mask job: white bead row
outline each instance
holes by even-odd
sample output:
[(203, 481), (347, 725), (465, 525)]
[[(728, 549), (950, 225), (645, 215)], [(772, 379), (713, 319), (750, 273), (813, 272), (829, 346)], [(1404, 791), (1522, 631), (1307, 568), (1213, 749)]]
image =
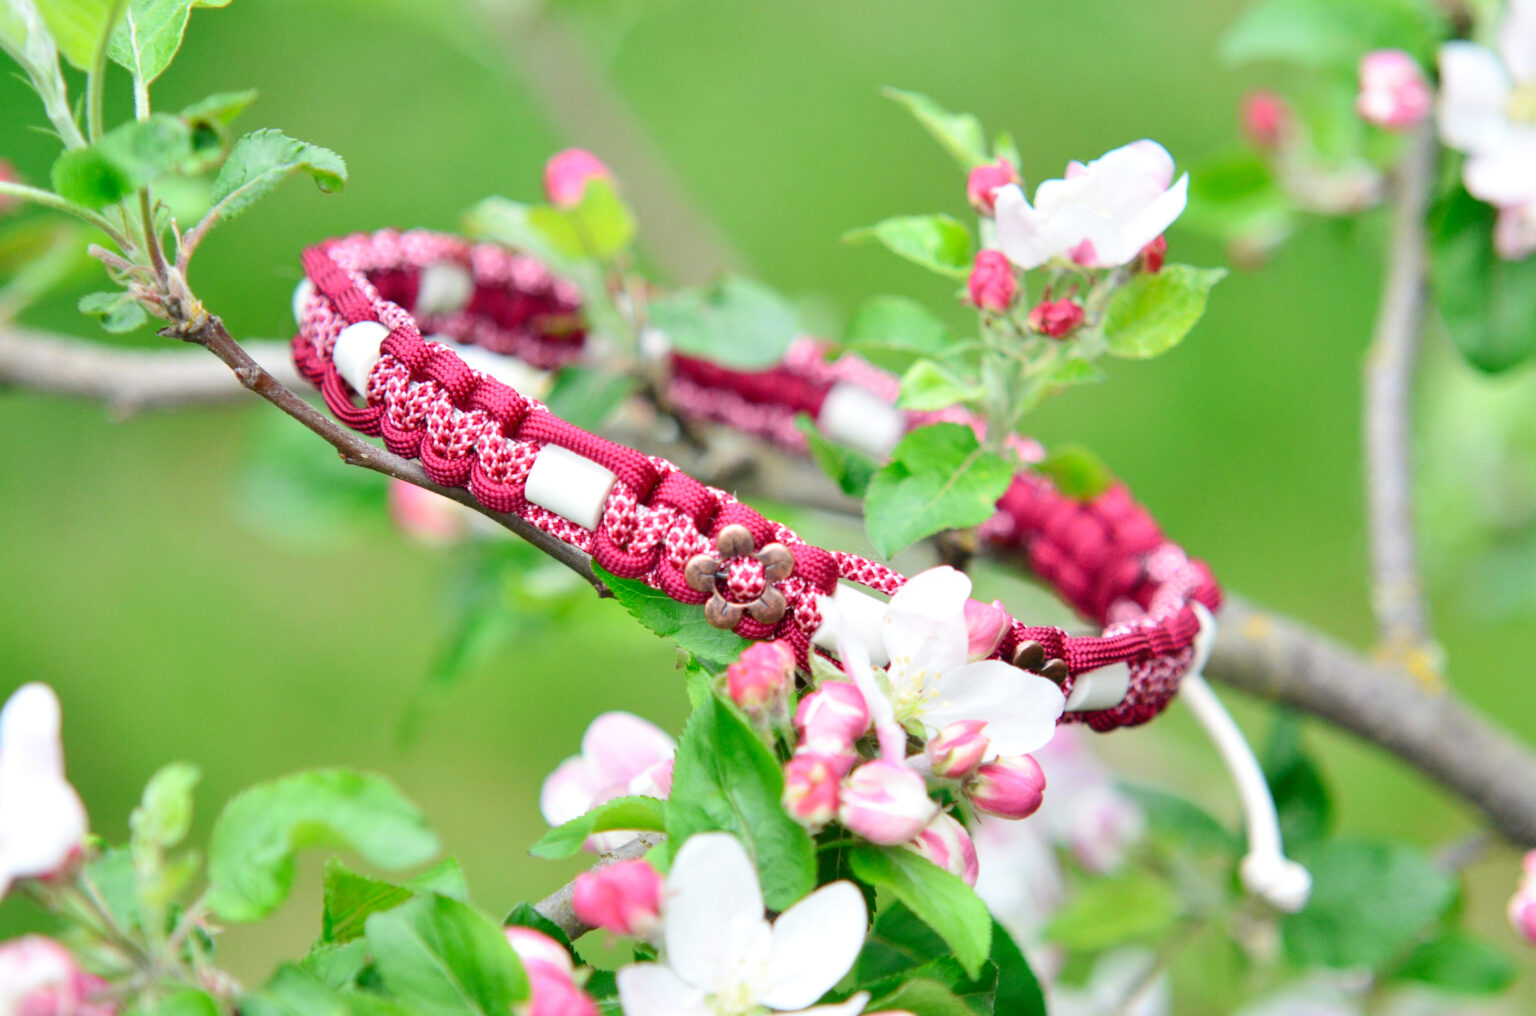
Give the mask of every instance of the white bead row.
[(1120, 704), (1129, 689), (1130, 681), (1130, 670), (1126, 663), (1115, 663), (1078, 675), (1075, 680), (1072, 692), (1065, 703), (1065, 711), (1072, 712), (1094, 711), (1111, 708)]
[(424, 266), (419, 272), (415, 314), (419, 316), (439, 316), (455, 313), (467, 306), (474, 294), (474, 278), (465, 267), (455, 262), (436, 262)]
[(868, 390), (846, 382), (839, 382), (828, 391), (817, 418), (818, 429), (830, 439), (854, 448), (881, 461), (888, 458), (904, 434), (905, 424), (900, 411)]
[(597, 530), (608, 497), (616, 478), (615, 474), (606, 468), (567, 449), (554, 445), (545, 445), (538, 453), (527, 477), (525, 493), (527, 500), (590, 530)]
[(380, 357), (380, 346), (389, 334), (389, 328), (376, 321), (361, 321), (348, 326), (338, 335), (333, 349), (332, 358), (338, 373), (359, 394), (366, 394), (368, 377)]
[(516, 358), (495, 353), (477, 346), (460, 344), (446, 335), (426, 335), (426, 340), (437, 342), (447, 346), (470, 367), (513, 388), (526, 397), (542, 401), (552, 385), (551, 373), (530, 366)]

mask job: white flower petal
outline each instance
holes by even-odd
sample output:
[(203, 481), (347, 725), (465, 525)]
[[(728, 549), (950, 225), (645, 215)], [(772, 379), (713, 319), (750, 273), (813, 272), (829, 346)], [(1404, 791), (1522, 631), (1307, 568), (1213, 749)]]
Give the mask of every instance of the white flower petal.
[(675, 742), (667, 733), (648, 721), (627, 712), (613, 711), (598, 716), (588, 727), (582, 739), (582, 754), (594, 772), (606, 784), (627, 784), (634, 777), (650, 767), (671, 757), (675, 750)]
[(1024, 672), (1000, 661), (990, 660), (969, 664), (945, 677), (936, 701), (923, 712), (924, 725), (937, 729), (963, 719), (985, 720), (987, 725), (984, 731), (990, 742), (990, 751), (997, 755), (1025, 754), (1037, 750), (1051, 739), (1065, 702), (1060, 688), (1045, 678)]
[(19, 687), (9, 698), (0, 712), (0, 765), (18, 771), (25, 770), (36, 774), (62, 777), (64, 772), (61, 738), (61, 707), (55, 692), (45, 684), (34, 682)]
[(692, 835), (678, 850), (668, 877), (663, 912), (663, 925), (668, 965), (689, 984), (714, 991), (756, 947), (767, 929), (756, 869), (739, 841), (727, 832)]
[(839, 881), (818, 889), (784, 912), (773, 925), (768, 988), (757, 1000), (774, 1009), (797, 1009), (811, 1004), (836, 985), (852, 966), (864, 943), (868, 912), (862, 894), (851, 882)]
[(565, 760), (545, 780), (541, 788), (540, 801), (540, 812), (550, 825), (557, 826), (584, 814), (591, 809), (597, 797), (606, 787), (582, 757), (574, 756)]
[(1502, 207), (1524, 205), (1536, 200), (1536, 131), (1522, 130), (1512, 134), (1505, 144), (1494, 150), (1472, 155), (1463, 166), (1463, 179), (1469, 193), (1483, 201)]
[(1499, 35), (1499, 48), (1504, 61), (1515, 80), (1525, 83), (1536, 83), (1536, 0), (1510, 0), (1505, 12)]
[[(863, 696), (871, 718), (871, 724), (877, 729), (894, 723), (894, 709), (890, 699), (875, 677), (867, 648), (861, 640), (845, 633), (834, 619), (839, 658), (843, 669)], [(828, 607), (835, 612), (835, 607)]]
[(1130, 254), (1120, 264), (1127, 263), (1136, 257), (1144, 247), (1166, 231), (1187, 207), (1189, 178), (1186, 173), (1172, 186), (1158, 196), (1138, 214), (1124, 229), (1124, 234)]
[(617, 972), (616, 979), (622, 1009), (625, 1016), (710, 1016), (711, 1009), (706, 1003), (703, 992), (685, 983), (673, 971), (658, 963), (640, 963), (623, 967)]
[(1508, 131), (1506, 111), (1511, 89), (1509, 76), (1498, 56), (1486, 48), (1471, 42), (1454, 41), (1441, 45), (1438, 55), (1441, 87), (1437, 109), (1437, 125), (1446, 143), (1451, 147), (1470, 152), (1489, 150), (1498, 146)]
[(882, 618), (882, 637), (891, 661), (908, 660), (913, 669), (939, 673), (964, 664), (967, 658), (968, 634), (964, 618), (964, 605), (971, 589), (971, 582), (968, 576), (947, 565), (925, 570), (908, 580), (891, 599)]
[(996, 236), (998, 246), (1012, 263), (1023, 269), (1032, 269), (1046, 262), (1061, 251), (1052, 249), (1045, 234), (1046, 217), (1031, 206), (1019, 186), (1011, 184), (994, 191), (995, 205)]
[(870, 998), (868, 992), (858, 992), (843, 1002), (830, 1004), (822, 1006), (816, 1006), (798, 1011), (794, 1016), (857, 1016), (862, 1013)]

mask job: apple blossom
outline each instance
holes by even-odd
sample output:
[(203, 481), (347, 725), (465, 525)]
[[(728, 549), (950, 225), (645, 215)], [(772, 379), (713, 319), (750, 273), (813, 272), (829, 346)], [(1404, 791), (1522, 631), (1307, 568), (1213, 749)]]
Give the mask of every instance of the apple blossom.
[(896, 845), (911, 839), (927, 826), (938, 812), (938, 806), (928, 795), (925, 782), (918, 773), (897, 761), (875, 760), (861, 765), (850, 774), (842, 785), (838, 819), (849, 829), (870, 842), (883, 845)]
[(598, 1016), (599, 1011), (594, 1001), (574, 983), (574, 969), (569, 952), (549, 936), (530, 928), (510, 926), (504, 930), (508, 940), (523, 966), (529, 982), (529, 999), (524, 1003), (514, 1006), (515, 1016)]
[(840, 799), (840, 782), (857, 758), (847, 751), (823, 752), (801, 749), (785, 764), (782, 802), (786, 811), (799, 823), (814, 832), (823, 828), (837, 816)]
[(1070, 162), (1064, 179), (1045, 180), (1036, 190), (1034, 206), (1029, 203), (1019, 185), (1013, 183), (996, 191), (997, 241), (1002, 250), (1013, 263), (1028, 270), (1062, 256), (1086, 267), (1101, 268), (1126, 264), (1179, 217), (1187, 204), (1188, 174), (1173, 182), (1174, 164), (1167, 150), (1152, 140), (1141, 140), (1111, 151), (1086, 165)]
[(52, 688), (40, 683), (28, 683), (15, 691), (0, 710), (0, 896), (18, 878), (49, 876), (64, 867), (78, 851), (88, 829), (86, 812), (74, 788), (65, 780), (60, 703)]
[(968, 641), (968, 659), (974, 662), (987, 658), (995, 651), (1007, 630), (1010, 618), (1002, 602), (995, 599), (989, 604), (967, 598), (963, 611), (967, 627)]
[(1266, 90), (1251, 93), (1243, 99), (1240, 109), (1240, 120), (1244, 135), (1254, 147), (1263, 151), (1279, 149), (1291, 135), (1293, 120), (1289, 106), (1278, 94)]
[(1030, 755), (1015, 755), (1002, 757), (980, 766), (966, 786), (966, 791), (973, 805), (982, 812), (1006, 819), (1023, 819), (1035, 813), (1040, 807), (1044, 797), (1046, 778), (1038, 763)]
[(796, 711), (794, 722), (803, 747), (814, 752), (845, 753), (870, 727), (870, 713), (863, 695), (852, 682), (825, 681), (814, 691), (802, 698)]
[(547, 161), (544, 172), (544, 189), (547, 198), (552, 204), (563, 207), (574, 206), (580, 202), (585, 192), (588, 181), (594, 179), (612, 179), (612, 173), (605, 164), (589, 151), (577, 147), (556, 153)]
[(869, 999), (862, 992), (837, 1005), (812, 1006), (850, 970), (864, 943), (867, 915), (862, 893), (850, 882), (838, 881), (819, 888), (782, 913), (771, 925), (766, 919), (755, 867), (738, 840), (728, 833), (701, 833), (688, 838), (677, 851), (668, 878), (663, 924), (664, 962), (633, 964), (619, 969), (616, 982), (625, 1016), (746, 1016), (766, 1010), (830, 1016), (857, 1016)]
[(110, 1002), (91, 1002), (92, 997), (101, 994), (107, 986), (106, 982), (81, 970), (71, 954), (60, 943), (40, 935), (29, 935), (0, 944), (0, 1012), (9, 1016), (111, 1016), (117, 1010)]
[(1028, 312), (1027, 322), (1032, 329), (1051, 338), (1065, 338), (1078, 328), (1085, 319), (1085, 309), (1071, 298), (1063, 298), (1058, 300), (1043, 300)]
[(525, 926), (511, 925), (504, 928), (504, 934), (525, 968), (530, 969), (537, 965), (546, 966), (569, 977), (574, 974), (574, 965), (569, 950), (547, 934)]
[(793, 684), (796, 665), (795, 653), (786, 641), (757, 642), (746, 649), (737, 660), (726, 668), (726, 686), (731, 699), (750, 714), (763, 715), (782, 712)]
[(584, 923), (627, 937), (647, 938), (659, 923), (664, 879), (645, 858), (635, 858), (598, 867), (578, 875), (573, 885), (572, 909)]
[(1356, 102), (1356, 108), (1360, 116), (1368, 122), (1390, 130), (1405, 130), (1420, 124), (1431, 111), (1433, 95), (1427, 79), (1416, 61), (1406, 52), (1396, 49), (1385, 49), (1365, 53), (1359, 64), (1359, 92)]
[(1013, 267), (1003, 253), (997, 250), (983, 249), (978, 252), (967, 282), (967, 289), (971, 303), (979, 309), (994, 312), (1004, 312), (1011, 306), (1018, 292), (1018, 286)]
[(967, 885), (975, 886), (979, 872), (976, 847), (964, 826), (948, 813), (941, 812), (913, 839), (903, 844), (904, 847), (926, 858), (939, 867), (963, 879)]
[(927, 762), (934, 775), (946, 779), (962, 779), (974, 772), (988, 754), (990, 744), (983, 731), (987, 723), (980, 720), (964, 720), (948, 725), (927, 743)]
[[(540, 812), (551, 825), (561, 825), (614, 798), (629, 795), (665, 797), (670, 793), (672, 761), (676, 743), (660, 728), (630, 713), (616, 711), (602, 714), (593, 720), (582, 738), (581, 754), (567, 759), (544, 781), (540, 798)], [(633, 837), (623, 830), (589, 836), (584, 848), (594, 852), (615, 848)]]
[(1515, 931), (1528, 942), (1536, 945), (1536, 886), (1523, 885), (1510, 899), (1507, 910), (1510, 922)]
[(1022, 184), (1022, 180), (1013, 164), (1005, 158), (1000, 157), (993, 163), (980, 165), (970, 170), (967, 180), (967, 198), (971, 206), (981, 215), (989, 216), (993, 214), (995, 203), (995, 192), (998, 188), (1011, 184)]

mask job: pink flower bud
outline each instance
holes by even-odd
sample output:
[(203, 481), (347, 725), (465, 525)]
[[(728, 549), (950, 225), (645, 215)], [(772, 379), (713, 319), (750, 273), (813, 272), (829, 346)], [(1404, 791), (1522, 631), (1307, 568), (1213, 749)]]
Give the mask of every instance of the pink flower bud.
[(824, 681), (818, 689), (802, 698), (795, 716), (795, 725), (800, 735), (802, 746), (812, 752), (837, 754), (846, 752), (870, 727), (870, 714), (862, 693), (851, 682)]
[(1414, 127), (1427, 117), (1433, 105), (1433, 95), (1423, 72), (1415, 60), (1403, 50), (1389, 49), (1369, 52), (1362, 57), (1359, 67), (1360, 90), (1356, 102), (1357, 113), (1366, 121), (1389, 130), (1404, 130)]
[(910, 840), (923, 830), (938, 812), (938, 806), (929, 798), (923, 777), (899, 762), (876, 760), (861, 765), (844, 781), (838, 815), (840, 821), (852, 831), (870, 842), (883, 845), (897, 845)]
[(1160, 235), (1147, 244), (1141, 251), (1141, 269), (1149, 274), (1155, 274), (1160, 271), (1166, 261), (1167, 242), (1164, 236)]
[(1508, 916), (1513, 929), (1530, 943), (1536, 944), (1536, 888), (1524, 886), (1510, 898), (1508, 906)]
[(994, 600), (988, 605), (968, 598), (963, 606), (968, 638), (968, 657), (972, 662), (986, 659), (995, 651), (1012, 620), (1000, 600)]
[(977, 253), (967, 284), (971, 303), (981, 309), (996, 312), (1006, 311), (1012, 304), (1017, 294), (1018, 288), (1013, 267), (1002, 252), (990, 249), (983, 249)]
[(1022, 184), (1022, 180), (1014, 166), (1007, 159), (999, 157), (995, 163), (978, 166), (970, 171), (967, 181), (967, 198), (972, 207), (981, 215), (992, 216), (995, 206), (994, 191), (998, 188), (1011, 184)]
[(587, 182), (592, 179), (612, 180), (612, 175), (607, 166), (591, 153), (583, 149), (573, 148), (558, 152), (547, 161), (544, 173), (544, 187), (547, 199), (554, 205), (564, 207), (574, 206), (580, 202), (584, 194)]
[(464, 537), (467, 528), (468, 508), (438, 494), (402, 480), (390, 479), (388, 486), (388, 505), (391, 518), (403, 534), (423, 544), (433, 546), (446, 546), (456, 543)]
[(948, 779), (962, 779), (975, 771), (987, 754), (989, 747), (989, 740), (983, 733), (987, 721), (973, 720), (963, 720), (948, 725), (927, 743), (927, 751), (929, 760), (935, 775)]
[(58, 942), (40, 935), (29, 935), (0, 944), (0, 1012), (17, 1016), (113, 1016), (117, 1008), (107, 1000), (95, 1001), (108, 987), (104, 981), (81, 970), (70, 953)]
[[(18, 183), (22, 182), (11, 163), (0, 158), (0, 182), (11, 183)], [(8, 195), (0, 194), (0, 215), (4, 215), (12, 211), (21, 204), (21, 199)]]
[(1064, 338), (1074, 331), (1082, 324), (1085, 315), (1083, 308), (1070, 298), (1063, 298), (1055, 301), (1044, 300), (1031, 309), (1028, 316), (1028, 323), (1031, 328), (1051, 338)]
[(1023, 819), (1037, 811), (1042, 803), (1046, 782), (1044, 774), (1037, 762), (1030, 755), (1014, 755), (1000, 758), (979, 767), (967, 789), (974, 805), (980, 811), (1007, 819)]
[(727, 689), (731, 699), (749, 713), (764, 714), (783, 708), (792, 686), (796, 663), (795, 654), (786, 641), (758, 642), (745, 650), (738, 659), (726, 668)]
[(597, 867), (576, 877), (571, 905), (577, 917), (587, 924), (622, 936), (646, 938), (658, 925), (664, 886), (663, 877), (643, 857)]
[(544, 966), (527, 968), (529, 987), (529, 999), (522, 1007), (513, 1007), (522, 1016), (599, 1016), (599, 1010), (593, 1000), (575, 984), (571, 976), (558, 973)]
[(832, 821), (838, 813), (841, 780), (851, 767), (853, 759), (851, 755), (800, 750), (785, 766), (784, 775), (785, 780), (782, 802), (787, 812), (800, 824), (813, 831), (818, 831)]
[(1251, 92), (1243, 101), (1240, 110), (1240, 119), (1244, 134), (1255, 148), (1265, 151), (1273, 151), (1283, 146), (1291, 135), (1293, 118), (1288, 105), (1278, 94), (1268, 91)]
[(530, 972), (537, 968), (544, 968), (569, 978), (574, 970), (571, 954), (564, 946), (549, 936), (532, 928), (514, 925), (504, 927), (504, 933), (523, 966)]
[(940, 868), (960, 877), (970, 886), (975, 886), (979, 872), (979, 866), (975, 844), (963, 825), (947, 813), (940, 812), (922, 832), (902, 846), (926, 858)]

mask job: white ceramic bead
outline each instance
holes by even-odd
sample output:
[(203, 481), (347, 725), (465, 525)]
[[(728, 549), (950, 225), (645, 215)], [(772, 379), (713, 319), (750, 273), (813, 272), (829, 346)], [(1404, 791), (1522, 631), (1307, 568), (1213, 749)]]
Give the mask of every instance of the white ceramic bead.
[(358, 394), (366, 394), (368, 377), (379, 358), (381, 344), (389, 334), (389, 328), (376, 321), (361, 321), (348, 326), (341, 332), (336, 341), (332, 356), (338, 372)]
[(905, 426), (901, 412), (874, 394), (856, 385), (838, 382), (828, 392), (818, 415), (817, 424), (822, 433), (832, 440), (850, 446), (883, 462), (903, 437)]
[(420, 272), (414, 313), (423, 316), (437, 316), (455, 313), (467, 306), (474, 293), (474, 280), (467, 269), (455, 262), (434, 262), (423, 267)]
[(1073, 712), (1093, 711), (1111, 708), (1120, 704), (1129, 689), (1130, 673), (1128, 665), (1124, 663), (1115, 663), (1078, 676), (1065, 705), (1066, 711)]
[(829, 606), (835, 609), (842, 619), (846, 632), (864, 645), (874, 666), (884, 666), (890, 662), (880, 630), (887, 603), (848, 584), (839, 583), (832, 596), (818, 596), (818, 605), (825, 620), (812, 637), (812, 644), (829, 652), (837, 652), (837, 639), (830, 620), (832, 612)]
[(469, 366), (510, 386), (526, 397), (542, 401), (552, 384), (551, 373), (530, 366), (514, 357), (501, 355), (479, 347), (457, 343), (449, 337), (441, 335), (432, 335), (425, 338), (445, 344)]
[(314, 283), (306, 277), (299, 282), (294, 291), (292, 299), (292, 306), (293, 316), (296, 324), (302, 326), (302, 320), (304, 309), (315, 292)]
[(608, 495), (616, 479), (615, 474), (597, 463), (555, 445), (546, 445), (540, 450), (528, 475), (526, 483), (526, 499), (587, 529), (595, 530), (599, 524)]

